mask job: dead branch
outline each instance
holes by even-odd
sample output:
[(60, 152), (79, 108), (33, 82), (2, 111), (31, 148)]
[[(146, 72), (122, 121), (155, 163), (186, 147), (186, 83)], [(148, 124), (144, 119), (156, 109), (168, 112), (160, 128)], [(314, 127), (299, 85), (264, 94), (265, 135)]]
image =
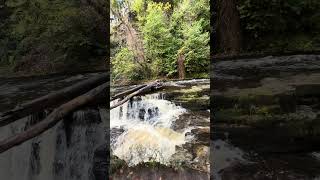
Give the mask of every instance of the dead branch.
[(123, 92), (119, 93), (115, 95), (110, 98), (110, 101), (112, 101), (116, 99), (121, 98), (130, 94), (133, 92), (138, 90), (146, 86), (146, 84), (142, 84), (144, 85), (140, 85), (136, 87)]
[(109, 88), (109, 83), (105, 83), (101, 85), (82, 95), (77, 97), (66, 103), (58, 107), (43, 120), (29, 129), (23, 132), (8, 138), (4, 140), (0, 141), (0, 153), (4, 152), (15, 146), (16, 146), (34, 137), (39, 135), (55, 125), (56, 124), (61, 120), (62, 120), (64, 116), (78, 108), (94, 100), (98, 97), (101, 97), (101, 94), (107, 94), (107, 88)]
[(136, 88), (123, 92), (124, 93), (129, 94), (126, 92), (133, 92), (125, 97), (125, 98), (110, 106), (110, 110), (119, 106), (123, 104), (135, 96), (142, 95), (151, 91), (155, 91), (166, 88), (179, 88), (184, 87), (186, 86), (175, 84), (177, 83), (169, 82), (163, 82), (155, 81), (155, 82), (145, 85), (144, 86), (137, 89), (138, 90), (132, 91)]

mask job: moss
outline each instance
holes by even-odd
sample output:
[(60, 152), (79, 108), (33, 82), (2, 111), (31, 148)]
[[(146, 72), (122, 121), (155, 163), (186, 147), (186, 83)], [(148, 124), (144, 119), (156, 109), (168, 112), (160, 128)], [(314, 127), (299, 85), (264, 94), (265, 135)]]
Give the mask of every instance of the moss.
[(145, 167), (153, 169), (156, 169), (168, 167), (168, 166), (156, 161), (150, 161), (146, 162), (142, 162), (136, 165), (136, 167)]
[(214, 113), (214, 121), (217, 122), (229, 122), (240, 117), (242, 114), (241, 112), (236, 110), (237, 109), (221, 109), (223, 110), (219, 110), (215, 112)]
[(283, 114), (279, 105), (275, 105), (265, 106), (267, 105), (257, 106), (253, 105), (246, 107), (240, 106), (236, 104), (233, 108), (224, 109), (220, 109), (215, 112), (215, 122), (222, 122), (235, 124), (240, 125), (248, 125), (254, 127), (260, 128), (263, 127), (267, 128), (268, 127), (273, 127), (277, 126), (282, 122), (294, 121), (298, 117), (291, 117), (286, 114)]
[(191, 110), (208, 109), (210, 108), (210, 104), (209, 85), (200, 85), (198, 86), (193, 86), (189, 88), (185, 88), (177, 90), (173, 90), (169, 92), (166, 93), (170, 100), (179, 105), (183, 106), (183, 107)]
[(110, 166), (109, 170), (110, 174), (113, 174), (119, 170), (124, 168), (128, 167), (127, 163), (123, 160), (118, 158), (117, 156), (111, 155)]
[(210, 86), (208, 85), (199, 85), (195, 86), (191, 86), (190, 88), (186, 88), (173, 91), (174, 92), (178, 92), (184, 94), (196, 94), (201, 92), (205, 90), (210, 88)]
[[(176, 169), (185, 168), (188, 166), (183, 162), (170, 162), (170, 165), (166, 165), (156, 161), (152, 160), (151, 160), (147, 162), (141, 162), (133, 167), (131, 168), (143, 168), (145, 167), (149, 169), (162, 169), (169, 168)], [(111, 175), (116, 173), (117, 172), (122, 169), (123, 170), (129, 168), (129, 167), (125, 161), (118, 158), (117, 156), (111, 155), (110, 167), (109, 171)]]

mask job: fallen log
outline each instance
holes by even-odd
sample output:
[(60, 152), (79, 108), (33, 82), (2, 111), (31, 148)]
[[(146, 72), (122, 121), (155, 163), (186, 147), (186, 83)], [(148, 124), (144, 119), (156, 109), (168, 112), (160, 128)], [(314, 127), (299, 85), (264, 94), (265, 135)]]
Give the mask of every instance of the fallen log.
[(130, 94), (133, 92), (138, 90), (146, 86), (146, 84), (142, 84), (144, 85), (140, 85), (136, 87), (123, 92), (119, 93), (115, 95), (110, 98), (110, 101), (112, 101), (116, 99), (121, 98)]
[(94, 100), (98, 97), (101, 97), (101, 94), (106, 94), (107, 96), (107, 91), (109, 87), (109, 83), (105, 83), (101, 85), (82, 95), (77, 97), (66, 103), (58, 107), (43, 120), (42, 121), (23, 132), (19, 134), (15, 135), (4, 140), (0, 141), (0, 153), (2, 153), (8, 150), (13, 147), (18, 145), (34, 137), (39, 135), (55, 125), (56, 124), (61, 120), (62, 120), (64, 116), (78, 108)]
[(158, 84), (158, 82), (154, 82), (156, 83), (152, 83), (148, 85), (147, 85), (144, 87), (135, 91), (127, 96), (125, 98), (110, 106), (110, 110), (119, 106), (123, 104), (135, 96), (146, 92), (151, 91), (151, 89), (156, 87)]
[(0, 127), (4, 126), (24, 117), (32, 113), (40, 111), (49, 108), (53, 108), (74, 98), (108, 81), (108, 74), (103, 74), (80, 82), (79, 82), (71, 86), (58, 91), (53, 92), (49, 94), (36, 99), (25, 103), (18, 106), (14, 109), (3, 113), (0, 116)]
[(177, 83), (167, 82), (163, 82), (155, 81), (155, 82), (148, 84), (137, 90), (133, 91), (133, 89), (128, 91), (132, 92), (132, 93), (126, 96), (126, 97), (119, 101), (114, 104), (110, 105), (110, 110), (119, 106), (123, 104), (135, 96), (144, 94), (153, 90), (157, 90), (165, 88), (179, 88), (184, 87), (186, 86), (175, 84)]

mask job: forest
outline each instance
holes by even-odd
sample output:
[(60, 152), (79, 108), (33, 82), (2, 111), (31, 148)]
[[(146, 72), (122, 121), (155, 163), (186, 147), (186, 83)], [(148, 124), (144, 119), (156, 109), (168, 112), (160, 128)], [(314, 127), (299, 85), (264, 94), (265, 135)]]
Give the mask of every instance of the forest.
[(233, 0), (228, 1), (219, 0), (215, 1), (211, 1), (213, 9), (212, 18), (213, 33), (216, 38), (213, 41), (213, 54), (230, 53), (237, 54), (241, 53), (276, 52), (299, 51), (319, 51), (320, 39), (320, 2), (316, 0), (289, 0), (285, 1), (281, 0)]
[(108, 33), (107, 22), (109, 18), (108, 10), (106, 1), (102, 0), (84, 0), (80, 1), (74, 0), (67, 1), (61, 0), (0, 0), (0, 73), (5, 74), (23, 72), (29, 74), (45, 74), (55, 72), (67, 72), (79, 70), (86, 70), (103, 69), (106, 60), (108, 47), (107, 46)]
[(112, 82), (122, 82), (122, 83), (161, 78), (195, 78), (208, 77), (210, 60), (209, 61), (210, 49), (209, 45), (210, 35), (210, 7), (209, 0), (166, 0), (162, 1), (150, 0), (134, 0), (130, 1), (124, 0), (123, 1), (111, 0), (111, 46)]
[[(77, 69), (98, 69), (106, 64), (109, 48), (111, 49), (112, 77), (113, 81), (131, 81), (156, 78), (203, 77), (208, 77), (210, 29), (210, 15), (211, 17), (212, 52), (216, 54), (232, 52), (236, 53), (253, 52), (261, 52), (298, 51), (318, 51), (320, 42), (319, 30), (320, 26), (320, 2), (316, 0), (290, 0), (286, 1), (278, 0), (268, 1), (244, 0), (216, 1), (202, 0), (197, 1), (187, 0), (114, 0), (110, 1), (112, 8), (110, 12), (112, 18), (111, 23), (111, 38), (108, 34), (109, 9), (107, 7), (108, 2), (104, 0), (65, 1), (61, 0), (0, 0), (0, 70), (1, 74), (24, 72), (39, 74), (61, 71), (67, 72)], [(107, 41), (110, 37), (112, 47), (107, 47)], [(209, 3), (212, 9), (210, 14)]]

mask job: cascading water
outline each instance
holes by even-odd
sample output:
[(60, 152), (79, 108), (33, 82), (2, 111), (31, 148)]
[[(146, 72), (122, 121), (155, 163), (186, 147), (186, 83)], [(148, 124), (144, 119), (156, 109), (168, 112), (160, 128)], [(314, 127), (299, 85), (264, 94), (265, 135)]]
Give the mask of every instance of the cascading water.
[[(95, 158), (96, 150), (109, 142), (107, 134), (109, 123), (108, 124), (109, 114), (105, 108), (89, 108), (91, 109), (78, 110), (59, 123), (54, 127), (45, 132), (39, 136), (32, 139), (1, 154), (0, 155), (0, 179), (7, 180), (91, 180), (99, 180), (94, 173), (100, 169), (95, 169)], [(34, 122), (42, 119), (43, 117), (37, 119), (37, 115), (31, 115), (5, 127), (0, 128), (0, 135), (1, 139), (5, 138), (29, 128)], [(105, 175), (100, 179), (105, 179)], [(108, 168), (103, 169), (107, 172)], [(104, 155), (107, 156), (107, 151)]]
[(164, 94), (160, 93), (156, 93), (140, 97), (136, 97), (122, 105), (110, 111), (110, 117), (111, 131), (125, 130), (117, 137), (112, 137), (111, 142), (111, 147), (113, 151), (113, 154), (126, 161), (130, 166), (135, 165), (141, 162), (154, 161), (160, 162), (164, 164), (170, 163), (170, 158), (175, 152), (175, 147), (178, 145), (184, 144), (186, 141), (185, 133), (190, 130), (188, 129), (181, 132), (174, 131), (171, 127), (173, 122), (182, 114), (186, 112), (186, 109), (176, 105), (164, 98)]

